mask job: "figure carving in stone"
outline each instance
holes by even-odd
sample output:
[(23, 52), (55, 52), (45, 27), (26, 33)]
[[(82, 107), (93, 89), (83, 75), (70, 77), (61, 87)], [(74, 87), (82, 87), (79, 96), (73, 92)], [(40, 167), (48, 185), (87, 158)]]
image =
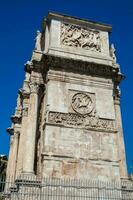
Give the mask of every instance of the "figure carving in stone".
[(18, 94), (17, 101), (17, 105), (15, 111), (15, 115), (19, 115), (17, 116), (21, 115), (22, 107), (22, 100), (20, 94)]
[(42, 35), (40, 31), (38, 30), (37, 29), (37, 34), (35, 40), (35, 50), (40, 51), (41, 51), (41, 37)]
[(115, 64), (116, 64), (117, 60), (116, 59), (116, 55), (115, 54), (116, 50), (114, 46), (114, 44), (111, 44), (110, 52), (110, 56), (111, 56)]
[(92, 50), (101, 52), (100, 37), (100, 33), (97, 31), (92, 30), (84, 28), (81, 28), (80, 26), (68, 24), (64, 23), (66, 24), (62, 24), (61, 29), (61, 42), (62, 44), (67, 46), (78, 47), (83, 48), (87, 50)]
[(26, 72), (25, 75), (25, 80), (29, 82), (30, 80), (30, 73)]
[(53, 112), (49, 112), (48, 117), (48, 122), (52, 123), (53, 124), (58, 124), (70, 127), (79, 127), (89, 129), (89, 128), (99, 130), (113, 131), (113, 133), (116, 129), (115, 128), (115, 124), (114, 120), (112, 120), (104, 119), (87, 115), (85, 116), (72, 113), (67, 113)]
[(38, 93), (39, 89), (39, 87), (38, 83), (34, 82), (30, 82), (30, 85), (29, 83), (31, 93)]
[(75, 111), (81, 114), (88, 114), (92, 111), (94, 106), (93, 102), (91, 98), (88, 94), (82, 93), (79, 93), (75, 94), (72, 98), (72, 107), (74, 110)]
[(10, 146), (14, 145), (13, 144), (14, 139), (14, 135), (11, 135), (10, 140)]
[(28, 116), (28, 107), (23, 107), (22, 112), (23, 117), (24, 116)]

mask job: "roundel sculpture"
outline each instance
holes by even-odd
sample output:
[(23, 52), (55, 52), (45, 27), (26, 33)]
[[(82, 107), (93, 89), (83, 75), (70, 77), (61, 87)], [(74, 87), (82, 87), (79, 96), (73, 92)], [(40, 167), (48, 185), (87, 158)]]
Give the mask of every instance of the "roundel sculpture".
[(91, 98), (88, 94), (84, 93), (76, 93), (72, 98), (72, 107), (74, 111), (80, 114), (85, 115), (91, 113), (93, 109), (94, 105), (94, 104)]

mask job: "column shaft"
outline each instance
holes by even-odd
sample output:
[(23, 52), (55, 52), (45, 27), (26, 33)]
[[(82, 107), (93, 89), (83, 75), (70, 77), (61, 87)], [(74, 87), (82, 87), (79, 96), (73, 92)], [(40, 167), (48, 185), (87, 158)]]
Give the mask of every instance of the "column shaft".
[(16, 172), (17, 160), (18, 155), (18, 151), (19, 137), (19, 133), (17, 132), (14, 133), (13, 149), (13, 154), (12, 152), (13, 156), (12, 161), (12, 168), (11, 166), (12, 170), (12, 175), (15, 179)]
[(21, 133), (19, 139), (18, 157), (17, 160), (16, 175), (16, 177), (20, 175), (22, 173), (23, 169), (23, 162), (25, 162), (24, 158), (25, 152), (25, 147), (26, 133), (28, 122), (28, 96), (25, 98), (24, 96), (23, 103), (23, 111), (22, 116), (21, 129)]
[(10, 138), (10, 148), (8, 162), (7, 169), (7, 173), (6, 174), (7, 178), (10, 178), (12, 175), (12, 163), (13, 159), (12, 161), (13, 157), (13, 143), (14, 135), (11, 135)]
[(27, 126), (25, 142), (24, 150), (25, 152), (23, 166), (23, 173), (30, 174), (34, 174), (34, 169), (35, 151), (36, 134), (37, 126), (37, 122), (38, 104), (38, 95), (37, 90), (38, 92), (38, 86), (34, 83), (32, 84), (31, 82), (31, 91), (29, 105), (28, 122), (28, 126)]
[(116, 122), (117, 127), (118, 133), (117, 131), (118, 137), (118, 154), (120, 161), (120, 176), (123, 177), (127, 177), (127, 169), (126, 160), (125, 149), (124, 138), (123, 134), (122, 121), (121, 116), (120, 101), (121, 100), (117, 99), (115, 101), (115, 106)]

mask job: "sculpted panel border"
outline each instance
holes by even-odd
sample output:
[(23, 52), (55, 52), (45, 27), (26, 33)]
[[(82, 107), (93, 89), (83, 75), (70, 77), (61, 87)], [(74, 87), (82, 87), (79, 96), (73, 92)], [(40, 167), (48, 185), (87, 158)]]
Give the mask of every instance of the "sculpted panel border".
[(48, 114), (48, 117), (47, 122), (51, 124), (61, 125), (66, 127), (83, 128), (88, 129), (92, 129), (102, 131), (112, 132), (116, 132), (116, 130), (115, 121), (113, 120), (108, 119), (104, 119), (97, 117), (86, 115), (84, 116), (73, 113), (68, 113), (54, 112), (50, 111)]

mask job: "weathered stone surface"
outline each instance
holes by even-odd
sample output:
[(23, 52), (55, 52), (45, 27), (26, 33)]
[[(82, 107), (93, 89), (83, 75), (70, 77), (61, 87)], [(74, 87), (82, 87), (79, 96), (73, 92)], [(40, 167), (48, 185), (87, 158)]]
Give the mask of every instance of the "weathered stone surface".
[(86, 28), (82, 28), (79, 26), (71, 24), (63, 23), (61, 25), (61, 44), (65, 46), (76, 47), (82, 48), (88, 50), (101, 52), (101, 44), (100, 32), (95, 30), (91, 30)]
[(108, 34), (107, 30), (110, 29), (111, 31), (111, 27), (107, 26), (104, 26), (104, 29), (97, 24), (89, 24), (85, 25), (85, 22), (80, 21), (76, 20), (74, 21), (67, 18), (63, 18), (63, 24), (61, 16), (59, 17), (53, 15), (51, 21), (51, 28), (50, 26), (51, 32), (50, 30), (48, 37), (51, 39), (50, 44), (48, 48), (49, 54), (53, 54), (57, 56), (61, 56), (66, 57), (78, 59), (95, 62), (102, 63), (102, 64), (111, 63), (111, 60), (109, 56), (109, 49)]
[[(62, 165), (62, 161), (66, 163), (64, 166), (68, 166), (69, 173), (75, 173), (72, 175), (71, 176), (79, 178), (85, 177), (91, 178), (91, 174), (94, 179), (98, 175), (105, 179), (110, 176), (119, 178), (119, 162), (117, 152), (117, 138), (116, 134), (99, 132), (92, 131), (80, 129), (66, 128), (57, 127), (51, 126), (47, 126), (46, 130), (47, 134), (45, 138), (44, 164), (44, 165), (50, 163), (50, 168), (47, 170), (56, 171), (61, 170), (60, 175), (64, 176), (63, 172), (58, 165)], [(71, 168), (76, 167), (75, 171), (71, 170)], [(99, 173), (99, 167), (103, 171)], [(45, 175), (48, 173), (45, 171)], [(93, 172), (94, 168), (96, 170)], [(54, 172), (54, 177), (56, 174)], [(55, 162), (55, 167), (54, 165)]]
[(53, 112), (49, 112), (48, 117), (48, 123), (59, 125), (66, 127), (80, 128), (85, 129), (93, 129), (97, 131), (103, 130), (102, 131), (116, 132), (115, 123), (115, 121), (114, 120), (102, 119), (101, 117), (101, 119), (95, 116), (91, 116), (79, 115), (72, 113), (65, 113)]
[[(95, 108), (94, 108), (98, 116), (102, 118), (109, 119), (115, 119), (114, 105), (113, 102), (113, 93), (112, 84), (108, 84), (104, 83), (104, 79), (102, 80), (99, 79), (98, 81), (94, 79), (91, 76), (91, 80), (88, 80), (88, 84), (84, 85), (82, 84), (82, 80), (81, 80), (80, 84), (71, 83), (71, 81), (67, 82), (61, 82), (58, 77), (56, 81), (55, 80), (53, 81), (54, 80), (49, 81), (48, 93), (48, 97), (49, 110), (54, 111), (66, 113), (68, 113), (72, 103), (72, 95), (76, 94), (77, 93), (82, 93), (82, 92), (86, 93), (90, 93), (94, 94), (96, 100), (95, 104)], [(55, 96), (53, 97), (55, 98), (51, 98), (51, 95)], [(110, 88), (107, 88), (105, 87), (110, 86)], [(64, 78), (65, 80), (65, 76), (64, 74)], [(70, 77), (71, 79), (71, 74)], [(93, 86), (92, 84), (93, 81)], [(91, 81), (92, 79), (92, 83)], [(101, 88), (100, 86), (101, 84)]]
[[(120, 69), (116, 58), (114, 46), (109, 47), (109, 32), (112, 30), (110, 26), (56, 14), (49, 12), (43, 32), (37, 31), (35, 47), (31, 60), (25, 64), (26, 75), (22, 89), (19, 92), (15, 114), (12, 118), (12, 126), (13, 134), (11, 137), (11, 146), (9, 159), (8, 174), (14, 173), (14, 178), (20, 174), (29, 174), (34, 177), (37, 175), (42, 177), (46, 176), (62, 178), (82, 178), (106, 180), (120, 180), (121, 177), (127, 177), (125, 154), (120, 109), (120, 98), (119, 83), (125, 77), (120, 73)], [(19, 138), (16, 134), (19, 128)]]

